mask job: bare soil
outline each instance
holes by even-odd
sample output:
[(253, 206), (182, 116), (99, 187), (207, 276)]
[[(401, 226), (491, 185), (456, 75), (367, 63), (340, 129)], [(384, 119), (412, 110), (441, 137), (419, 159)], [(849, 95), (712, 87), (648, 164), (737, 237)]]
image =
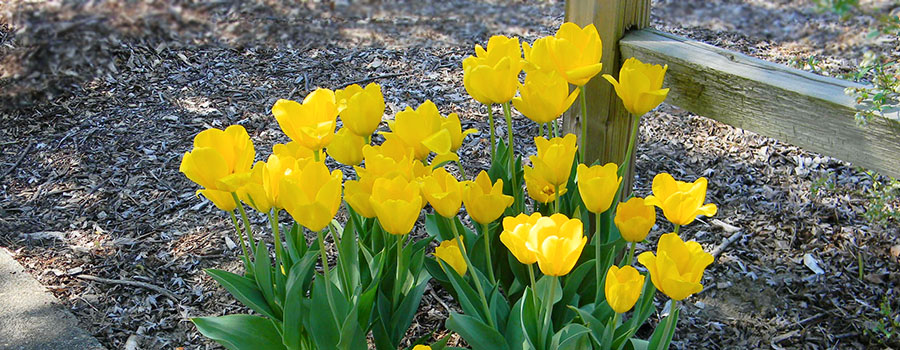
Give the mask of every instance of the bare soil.
[[(0, 246), (5, 247), (80, 318), (82, 325), (113, 350), (134, 335), (145, 349), (197, 349), (218, 348), (198, 334), (187, 317), (246, 312), (202, 271), (206, 268), (239, 269), (236, 250), (225, 240), (231, 229), (224, 214), (194, 196), (195, 187), (177, 171), (181, 155), (190, 148), (193, 135), (206, 128), (240, 124), (248, 129), (260, 154), (267, 154), (273, 143), (286, 141), (268, 110), (277, 98), (299, 99), (316, 87), (340, 88), (351, 82), (376, 81), (383, 85), (390, 119), (398, 110), (431, 99), (446, 113), (459, 112), (464, 126), (487, 130), (485, 112), (468, 97), (462, 86), (461, 60), (493, 34), (515, 35), (529, 42), (552, 33), (565, 17), (561, 2), (497, 0), (390, 1), (356, 4), (271, 0), (165, 1), (151, 2), (10, 0), (0, 4), (0, 203)], [(879, 321), (882, 300), (900, 310), (900, 229), (896, 220), (873, 221), (872, 187), (887, 181), (848, 164), (664, 105), (645, 119), (642, 126), (635, 181), (638, 195), (647, 195), (653, 174), (664, 171), (683, 179), (710, 178), (709, 199), (721, 208), (713, 220), (702, 220), (686, 228), (685, 235), (712, 251), (736, 231), (742, 233), (706, 272), (704, 291), (687, 300), (673, 349), (871, 349), (900, 347), (867, 331)], [(653, 27), (765, 59), (837, 77), (852, 71), (867, 50), (898, 57), (898, 38), (866, 39), (867, 29), (876, 23), (872, 16), (854, 12), (847, 21), (817, 10), (811, 1), (763, 0), (669, 0), (653, 2)], [(427, 294), (409, 335), (411, 339), (437, 329), (436, 337), (447, 333), (442, 326), (453, 300), (438, 286)], [(487, 167), (487, 142), (471, 139), (460, 152), (468, 168)], [(77, 279), (80, 274), (150, 283), (175, 293), (177, 301), (149, 289)], [(886, 1), (862, 1), (874, 13), (892, 13), (898, 4)], [(513, 123), (516, 133), (535, 134), (533, 123), (518, 116)], [(524, 136), (516, 149), (534, 152)], [(818, 63), (804, 66), (813, 55)], [(886, 203), (896, 211), (897, 201)]]

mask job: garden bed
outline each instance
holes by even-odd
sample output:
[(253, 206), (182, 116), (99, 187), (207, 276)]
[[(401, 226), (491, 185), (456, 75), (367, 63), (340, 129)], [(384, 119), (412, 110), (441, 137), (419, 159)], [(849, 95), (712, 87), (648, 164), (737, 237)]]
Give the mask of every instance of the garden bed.
[[(182, 154), (190, 148), (192, 136), (205, 128), (241, 124), (250, 132), (259, 154), (267, 154), (273, 143), (286, 141), (269, 111), (276, 98), (300, 99), (316, 87), (340, 88), (351, 82), (376, 81), (383, 85), (388, 115), (431, 98), (444, 113), (457, 112), (465, 126), (487, 131), (485, 112), (463, 90), (461, 61), (492, 34), (516, 35), (529, 42), (554, 30), (564, 20), (562, 3), (506, 1), (387, 2), (374, 5), (319, 4), (295, 5), (288, 1), (177, 1), (177, 6), (103, 3), (86, 7), (12, 1), (0, 5), (0, 160), (0, 242), (80, 318), (84, 326), (110, 348), (121, 348), (129, 337), (137, 334), (146, 348), (204, 348), (216, 346), (200, 336), (187, 317), (243, 312), (242, 307), (201, 270), (205, 268), (241, 269), (226, 216), (193, 194), (194, 186), (177, 170)], [(664, 105), (643, 121), (636, 165), (636, 192), (647, 196), (652, 174), (665, 171), (686, 180), (705, 175), (710, 180), (708, 200), (721, 208), (715, 217), (687, 227), (683, 234), (712, 252), (736, 232), (740, 233), (705, 274), (704, 291), (686, 301), (673, 348), (877, 348), (877, 337), (866, 331), (878, 322), (884, 296), (897, 308), (900, 238), (897, 220), (872, 221), (868, 191), (874, 179), (849, 165)], [(799, 1), (654, 1), (654, 27), (764, 59), (838, 76), (851, 71), (867, 49), (897, 55), (897, 39), (872, 43), (863, 39), (872, 20), (866, 16), (842, 22), (834, 15), (815, 12), (812, 4)], [(447, 333), (442, 326), (455, 302), (437, 284), (427, 292), (408, 336)], [(488, 143), (471, 137), (459, 152), (466, 168), (488, 168)], [(78, 275), (146, 282), (174, 292), (178, 301), (144, 288), (86, 280)], [(517, 134), (537, 134), (532, 122), (519, 116), (513, 123)], [(519, 152), (535, 152), (522, 136)]]

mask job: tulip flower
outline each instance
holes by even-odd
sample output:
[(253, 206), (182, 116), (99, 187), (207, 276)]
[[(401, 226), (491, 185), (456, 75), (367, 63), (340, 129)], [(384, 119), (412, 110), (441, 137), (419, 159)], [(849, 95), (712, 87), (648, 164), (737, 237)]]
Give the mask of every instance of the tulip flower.
[(534, 251), (529, 250), (526, 245), (533, 228), (537, 221), (542, 217), (540, 213), (535, 213), (528, 215), (523, 213), (514, 217), (508, 216), (503, 219), (503, 230), (500, 236), (501, 241), (510, 251), (520, 263), (527, 265), (537, 262), (537, 257)]
[(341, 128), (336, 134), (334, 138), (327, 148), (328, 154), (339, 163), (347, 165), (357, 165), (361, 163), (363, 159), (362, 149), (366, 144), (365, 138), (354, 133), (347, 128)]
[[(305, 165), (306, 160), (313, 160), (315, 157), (313, 150), (306, 148), (299, 143), (294, 141), (292, 141), (285, 144), (275, 144), (273, 147), (273, 154), (281, 156), (287, 156), (301, 161), (302, 165)], [(325, 160), (322, 156), (320, 160)]]
[(484, 105), (505, 103), (511, 100), (516, 92), (519, 74), (524, 66), (518, 39), (495, 35), (490, 38), (486, 49), (479, 45), (475, 46), (476, 56), (470, 56), (463, 60), (464, 86), (467, 92), (476, 100)]
[(424, 179), (421, 184), (422, 193), (428, 202), (441, 216), (448, 218), (452, 218), (456, 216), (462, 204), (462, 194), (464, 185), (460, 182), (443, 168), (438, 168), (429, 176)]
[[(441, 242), (439, 246), (435, 248), (434, 256), (450, 266), (462, 277), (466, 274), (468, 267), (456, 239), (449, 239)], [(460, 241), (464, 238), (460, 237)]]
[(282, 99), (277, 101), (272, 108), (272, 112), (283, 132), (294, 141), (306, 148), (315, 151), (320, 150), (328, 145), (334, 136), (338, 111), (335, 102), (334, 92), (328, 89), (319, 88), (307, 95), (302, 104), (289, 100)]
[(442, 119), (441, 124), (441, 128), (446, 130), (449, 132), (451, 141), (450, 145), (449, 152), (456, 152), (462, 145), (464, 139), (467, 135), (480, 132), (477, 129), (471, 128), (464, 130), (462, 128), (460, 119), (456, 113), (451, 113)]
[(713, 216), (717, 211), (717, 206), (713, 204), (704, 204), (707, 191), (707, 178), (701, 177), (692, 183), (675, 180), (669, 173), (659, 173), (654, 178), (652, 184), (653, 195), (647, 197), (644, 202), (649, 205), (654, 205), (662, 209), (664, 214), (669, 221), (677, 225), (687, 225), (694, 221), (698, 215)]
[(417, 345), (411, 350), (432, 350), (432, 348), (430, 346), (426, 345)]
[(638, 261), (648, 269), (650, 273), (651, 280), (655, 287), (674, 300), (679, 301), (702, 290), (704, 286), (700, 283), (705, 268), (711, 264), (714, 259), (712, 255), (704, 251), (700, 244), (694, 241), (685, 242), (675, 233), (667, 233), (660, 237), (657, 249), (656, 256), (651, 252), (644, 252), (638, 256)]
[(531, 198), (541, 203), (546, 204), (557, 199), (557, 190), (560, 197), (567, 192), (566, 184), (557, 187), (545, 179), (541, 174), (531, 167), (525, 166), (524, 169), (524, 178), (526, 185), (527, 192)]
[(357, 180), (349, 180), (345, 182), (344, 199), (353, 210), (364, 217), (369, 218), (375, 218), (376, 214), (370, 200), (374, 183), (377, 177), (373, 176), (362, 176)]
[(624, 240), (631, 242), (639, 242), (644, 240), (655, 223), (656, 219), (656, 213), (654, 207), (646, 203), (644, 199), (637, 197), (633, 197), (627, 201), (618, 204), (614, 218), (614, 222)]
[(292, 157), (285, 155), (273, 154), (269, 156), (266, 162), (259, 161), (253, 167), (250, 174), (250, 180), (237, 191), (239, 197), (246, 203), (260, 212), (267, 213), (273, 208), (280, 209), (284, 208), (284, 204), (282, 201), (280, 187), (282, 178), (301, 168), (298, 164), (298, 161)]
[(297, 223), (312, 231), (319, 231), (326, 227), (334, 217), (341, 203), (341, 186), (343, 176), (341, 170), (335, 170), (329, 173), (327, 166), (322, 162), (309, 162), (301, 169), (293, 171), (283, 177), (280, 184), (280, 199), (288, 213), (292, 216)]
[(234, 181), (229, 181), (228, 177), (240, 176), (248, 178), (245, 174), (249, 173), (255, 157), (254, 147), (245, 129), (239, 125), (233, 125), (223, 130), (213, 128), (205, 130), (195, 136), (192, 151), (184, 153), (179, 170), (192, 181), (204, 188), (197, 192), (213, 202), (216, 207), (225, 211), (231, 211), (236, 208), (236, 204), (231, 193), (237, 190), (239, 184)]
[(335, 91), (335, 97), (338, 111), (343, 123), (343, 127), (348, 129), (353, 133), (367, 140), (372, 135), (379, 125), (382, 119), (385, 109), (385, 103), (382, 93), (381, 86), (375, 83), (370, 83), (364, 89), (356, 84), (351, 85), (342, 90)]
[(628, 311), (633, 307), (640, 296), (644, 285), (645, 277), (638, 272), (634, 267), (627, 265), (620, 269), (617, 265), (612, 265), (607, 272), (605, 284), (605, 293), (606, 299), (611, 308), (617, 313), (624, 313)]
[(418, 184), (407, 180), (402, 177), (379, 178), (374, 181), (370, 203), (383, 229), (390, 234), (403, 235), (411, 231), (423, 206), (423, 202)]
[(569, 86), (566, 80), (552, 69), (543, 71), (533, 71), (528, 73), (525, 78), (525, 83), (519, 85), (520, 96), (512, 99), (512, 103), (518, 111), (536, 123), (541, 124), (552, 122), (570, 108), (578, 96), (578, 91), (569, 92)]
[(562, 186), (568, 182), (577, 147), (576, 143), (577, 141), (576, 136), (572, 134), (568, 134), (563, 138), (556, 137), (549, 140), (542, 137), (534, 137), (537, 148), (537, 155), (528, 157), (536, 174), (554, 186)]
[(442, 118), (436, 106), (429, 100), (427, 100), (415, 110), (408, 107), (396, 115), (395, 120), (388, 122), (391, 132), (385, 133), (387, 139), (393, 138), (399, 140), (408, 147), (414, 150), (415, 159), (424, 160), (432, 152), (432, 148), (445, 149), (449, 150), (452, 142), (450, 133), (441, 127)]
[(526, 248), (535, 253), (540, 270), (546, 275), (553, 276), (562, 276), (568, 274), (576, 264), (587, 241), (583, 233), (583, 223), (577, 218), (570, 219), (562, 214), (553, 214), (552, 216), (539, 218), (532, 228), (526, 243)]
[(503, 194), (503, 182), (500, 178), (492, 185), (491, 180), (487, 173), (482, 170), (478, 175), (474, 181), (466, 181), (463, 193), (463, 201), (470, 217), (475, 221), (483, 225), (486, 225), (494, 221), (501, 216), (506, 209), (513, 204), (514, 197)]
[(566, 22), (559, 28), (554, 37), (546, 37), (536, 40), (532, 47), (524, 42), (523, 47), (525, 59), (530, 65), (525, 67), (527, 72), (535, 70), (555, 70), (570, 83), (577, 86), (583, 86), (593, 77), (601, 71), (602, 43), (595, 26), (591, 24), (583, 28), (571, 22)]
[(653, 65), (644, 63), (633, 57), (626, 60), (620, 69), (618, 81), (607, 73), (602, 76), (613, 85), (616, 92), (629, 112), (636, 116), (644, 115), (664, 101), (670, 88), (661, 89), (667, 66)]
[(579, 164), (577, 168), (577, 184), (583, 202), (587, 210), (593, 213), (601, 213), (606, 211), (611, 205), (617, 192), (622, 179), (617, 175), (618, 167), (615, 163), (609, 163), (603, 166), (597, 165), (589, 167), (583, 164)]
[(365, 168), (355, 167), (359, 176), (386, 177), (403, 176), (408, 180), (413, 180), (413, 163), (417, 163), (415, 160), (412, 149), (407, 147), (401, 140), (390, 138), (380, 145), (375, 146), (369, 145), (364, 145), (362, 149), (363, 156), (365, 160)]

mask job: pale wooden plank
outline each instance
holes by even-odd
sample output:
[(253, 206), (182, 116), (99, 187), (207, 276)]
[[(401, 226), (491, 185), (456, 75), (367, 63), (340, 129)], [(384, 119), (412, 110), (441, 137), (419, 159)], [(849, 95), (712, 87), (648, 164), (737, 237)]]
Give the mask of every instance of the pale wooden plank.
[(853, 117), (859, 107), (853, 97), (844, 94), (844, 88), (861, 86), (844, 80), (822, 76), (754, 58), (706, 44), (650, 29), (629, 32), (619, 43), (623, 57), (636, 57), (644, 62), (670, 65), (664, 86), (671, 88), (667, 102), (706, 117), (867, 168), (895, 177), (900, 177), (900, 118), (894, 115), (877, 118), (864, 126), (859, 126)]

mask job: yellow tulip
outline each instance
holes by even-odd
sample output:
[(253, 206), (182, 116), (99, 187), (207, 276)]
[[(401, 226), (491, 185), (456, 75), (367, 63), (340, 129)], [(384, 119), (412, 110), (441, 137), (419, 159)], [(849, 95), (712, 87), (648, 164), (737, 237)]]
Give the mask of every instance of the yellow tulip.
[(638, 256), (638, 261), (649, 270), (651, 279), (655, 287), (674, 300), (682, 300), (702, 290), (703, 286), (700, 282), (706, 267), (712, 263), (714, 259), (712, 255), (704, 251), (700, 244), (694, 241), (684, 242), (676, 233), (668, 233), (660, 236), (656, 256), (651, 252), (644, 252)]
[(388, 122), (391, 131), (385, 134), (386, 139), (396, 138), (408, 147), (414, 150), (415, 159), (422, 160), (426, 159), (433, 149), (444, 149), (449, 150), (452, 142), (450, 133), (445, 129), (441, 128), (442, 118), (437, 108), (433, 102), (427, 100), (415, 110), (408, 107), (395, 115), (395, 120)]
[(272, 112), (283, 132), (294, 141), (306, 148), (313, 150), (320, 150), (328, 145), (334, 136), (338, 111), (335, 102), (334, 92), (328, 89), (319, 88), (307, 95), (302, 104), (289, 100), (282, 99), (277, 101), (272, 108)]
[(618, 204), (615, 215), (614, 222), (624, 240), (631, 242), (639, 242), (644, 240), (654, 225), (656, 220), (656, 213), (654, 207), (646, 203), (644, 199), (637, 197), (633, 197), (627, 201)]
[[(273, 145), (273, 154), (283, 156), (294, 158), (301, 162), (301, 165), (305, 165), (307, 160), (314, 160), (315, 156), (313, 150), (309, 149), (294, 141), (291, 141), (285, 144), (277, 144)], [(322, 151), (320, 154), (320, 161), (324, 161), (325, 157)]]
[(552, 185), (557, 186), (562, 186), (568, 182), (577, 147), (576, 143), (578, 138), (573, 134), (566, 134), (564, 138), (555, 137), (549, 140), (542, 137), (534, 137), (537, 148), (537, 155), (529, 157), (532, 167), (537, 174)]
[(184, 154), (179, 170), (189, 179), (204, 188), (197, 192), (211, 201), (221, 210), (230, 211), (236, 208), (231, 192), (236, 191), (242, 181), (233, 181), (236, 176), (247, 180), (255, 156), (255, 149), (245, 129), (239, 125), (234, 125), (222, 130), (213, 128), (205, 130), (195, 136), (192, 150)]
[(335, 98), (338, 110), (343, 123), (343, 127), (347, 128), (352, 132), (357, 135), (364, 138), (371, 136), (380, 124), (385, 110), (385, 104), (381, 88), (381, 86), (375, 83), (370, 83), (364, 89), (356, 84), (351, 85), (342, 90), (335, 91)]
[(659, 173), (654, 178), (652, 184), (653, 195), (647, 197), (644, 202), (649, 205), (654, 205), (662, 209), (664, 214), (669, 221), (677, 225), (687, 225), (694, 221), (698, 215), (712, 216), (716, 214), (718, 207), (714, 204), (704, 204), (707, 191), (707, 178), (701, 177), (692, 183), (675, 180), (669, 173)]
[(443, 217), (452, 218), (456, 216), (462, 204), (462, 192), (464, 185), (460, 182), (443, 168), (438, 168), (429, 176), (424, 179), (421, 184), (422, 194), (431, 206)]
[(574, 102), (578, 95), (578, 90), (573, 90), (570, 94), (568, 82), (554, 70), (531, 71), (526, 75), (525, 83), (519, 85), (520, 96), (513, 98), (512, 102), (516, 109), (528, 118), (539, 124), (547, 123), (555, 120), (567, 110)]
[(312, 231), (320, 231), (329, 224), (338, 210), (341, 203), (342, 179), (342, 174), (341, 170), (335, 170), (330, 173), (324, 162), (309, 162), (301, 169), (295, 170), (287, 174), (281, 179), (280, 188), (280, 200), (288, 212), (297, 223)]
[[(456, 239), (449, 239), (441, 242), (439, 246), (435, 248), (434, 256), (450, 266), (461, 276), (465, 275), (468, 267), (466, 263)], [(460, 240), (464, 239), (461, 236)]]
[(577, 183), (580, 194), (587, 210), (593, 213), (601, 213), (606, 211), (611, 205), (617, 192), (622, 179), (617, 173), (618, 169), (617, 165), (613, 163), (608, 163), (603, 166), (597, 165), (589, 167), (583, 164), (579, 164), (577, 168)]
[(554, 37), (547, 37), (536, 40), (533, 45), (523, 44), (525, 59), (531, 66), (530, 70), (555, 70), (570, 83), (577, 86), (583, 86), (593, 77), (601, 71), (602, 43), (595, 26), (591, 24), (583, 28), (571, 22), (566, 22), (559, 28)]
[(365, 161), (365, 168), (356, 166), (355, 168), (359, 177), (388, 177), (401, 176), (410, 181), (423, 178), (430, 174), (430, 167), (425, 166), (422, 162), (416, 161), (413, 155), (413, 150), (396, 138), (389, 138), (379, 146), (364, 145), (363, 150), (363, 154)]
[(624, 313), (630, 310), (634, 305), (640, 296), (644, 285), (645, 277), (638, 272), (634, 267), (627, 265), (620, 269), (617, 265), (611, 265), (606, 276), (605, 287), (605, 293), (606, 299), (611, 308), (617, 313)]
[(398, 176), (393, 178), (379, 178), (374, 181), (370, 203), (383, 229), (390, 234), (401, 235), (409, 233), (413, 227), (423, 206), (423, 201), (417, 184)]
[(618, 81), (607, 73), (602, 76), (613, 85), (617, 94), (623, 102), (626, 109), (632, 114), (638, 116), (644, 115), (664, 101), (670, 88), (661, 89), (667, 66), (653, 65), (644, 63), (633, 57), (626, 60), (620, 69)]
[[(470, 134), (478, 133), (478, 130), (473, 128), (462, 130), (460, 119), (456, 113), (450, 113), (448, 116), (443, 118), (441, 124), (441, 128), (446, 130), (449, 132), (451, 141), (449, 151), (451, 152), (455, 152), (460, 148), (465, 137)], [(437, 153), (441, 153), (434, 151)]]
[(297, 160), (287, 155), (271, 154), (266, 162), (259, 161), (253, 167), (250, 174), (250, 180), (236, 192), (241, 199), (255, 209), (261, 212), (267, 213), (273, 208), (280, 209), (284, 208), (281, 198), (281, 179), (300, 168)]
[(535, 213), (528, 215), (523, 213), (516, 216), (508, 216), (503, 219), (503, 230), (499, 237), (501, 241), (510, 251), (520, 263), (528, 265), (537, 262), (537, 257), (534, 252), (528, 249), (526, 245), (535, 223), (542, 217), (540, 213)]
[(357, 165), (361, 163), (363, 159), (363, 155), (362, 148), (366, 145), (365, 138), (356, 134), (345, 128), (341, 128), (336, 134), (334, 138), (327, 148), (328, 153), (333, 159), (339, 163), (347, 165)]
[(373, 176), (362, 176), (357, 180), (349, 180), (345, 182), (344, 200), (359, 214), (367, 218), (375, 218), (376, 214), (370, 200), (374, 183), (377, 177)]
[(433, 349), (429, 346), (425, 345), (417, 345), (411, 350), (431, 350)]
[(524, 178), (529, 196), (540, 203), (546, 204), (556, 199), (558, 189), (560, 197), (567, 192), (566, 184), (556, 187), (544, 178), (541, 173), (537, 172), (534, 168), (526, 166), (524, 168)]
[(500, 178), (492, 185), (491, 180), (487, 173), (482, 170), (478, 175), (474, 181), (466, 181), (463, 193), (463, 199), (468, 215), (475, 221), (481, 224), (489, 224), (501, 216), (506, 209), (513, 204), (513, 197), (503, 194), (503, 182)]
[(535, 253), (540, 270), (546, 275), (553, 276), (562, 276), (568, 274), (575, 265), (587, 241), (583, 233), (583, 223), (577, 218), (570, 219), (562, 214), (553, 214), (552, 216), (539, 218), (532, 228), (526, 243), (526, 248)]
[(475, 45), (476, 56), (470, 56), (463, 60), (464, 82), (465, 89), (474, 99), (483, 104), (498, 104), (510, 101), (515, 96), (518, 80), (518, 76), (524, 65), (518, 39), (495, 35), (490, 38), (486, 50), (481, 45)]

